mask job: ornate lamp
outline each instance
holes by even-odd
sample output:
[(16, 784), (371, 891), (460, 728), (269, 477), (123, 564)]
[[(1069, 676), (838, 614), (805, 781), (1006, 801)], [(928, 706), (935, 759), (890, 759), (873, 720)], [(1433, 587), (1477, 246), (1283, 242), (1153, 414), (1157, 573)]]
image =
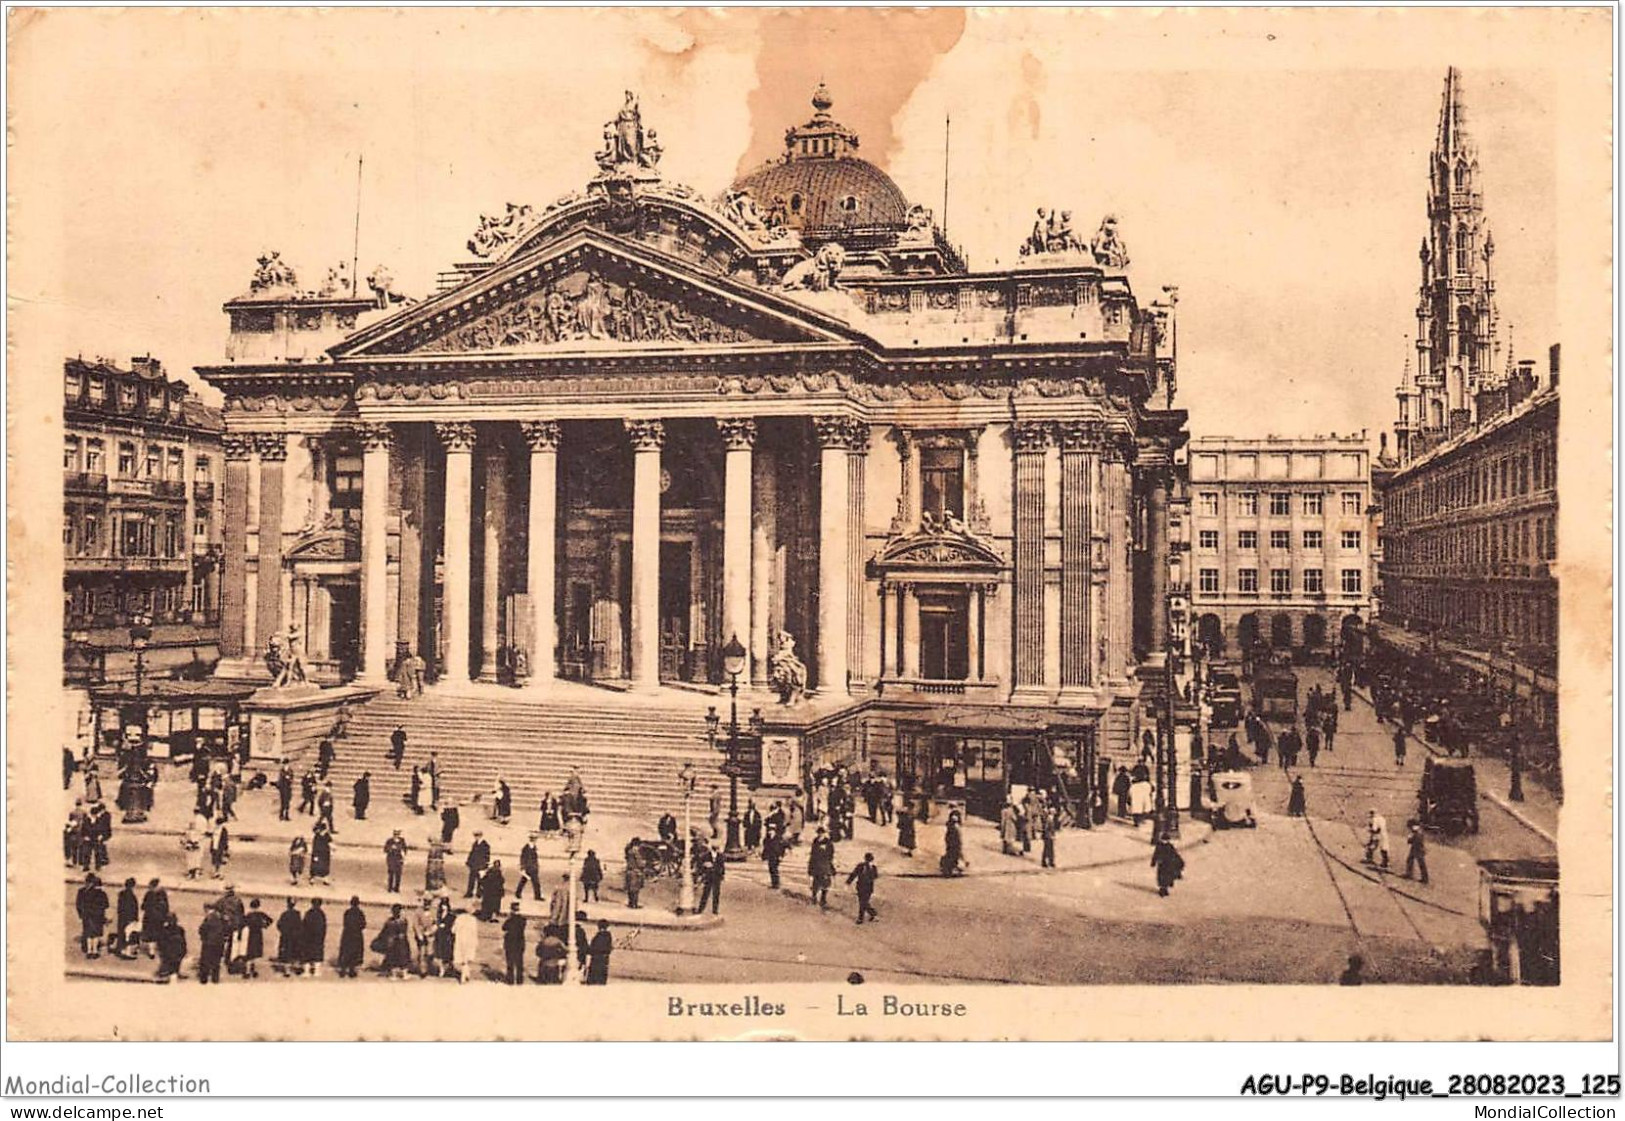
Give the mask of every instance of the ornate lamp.
[(730, 780), (730, 794), (726, 841), (723, 858), (729, 861), (743, 860), (746, 855), (741, 842), (738, 802), (738, 786), (740, 733), (737, 716), (738, 680), (746, 665), (746, 651), (735, 633), (722, 650), (723, 667), (729, 678), (730, 700), (730, 717), (728, 735), (728, 760), (726, 769)]

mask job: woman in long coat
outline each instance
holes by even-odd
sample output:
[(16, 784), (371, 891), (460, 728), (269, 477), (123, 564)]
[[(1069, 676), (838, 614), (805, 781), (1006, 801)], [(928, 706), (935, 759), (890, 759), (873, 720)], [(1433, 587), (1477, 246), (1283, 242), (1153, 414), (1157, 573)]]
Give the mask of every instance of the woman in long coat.
[(303, 917), (294, 900), (290, 898), (284, 911), (277, 921), (278, 944), (276, 960), (284, 972), (298, 972), (303, 962)]
[(365, 959), (365, 941), (364, 932), (367, 925), (366, 916), (360, 905), (359, 897), (353, 897), (342, 918), (342, 928), (338, 951), (337, 966), (339, 976), (354, 978)]
[(945, 830), (945, 851), (940, 865), (943, 876), (959, 875), (963, 861), (963, 845), (960, 826), (960, 817), (958, 811), (952, 811), (949, 816)]
[(435, 969), (436, 975), (445, 975), (452, 967), (454, 944), (454, 923), (456, 915), (447, 897), (442, 896), (437, 904), (434, 943)]
[(913, 814), (905, 802), (896, 812), (896, 819), (898, 834), (898, 846), (905, 851), (908, 856), (912, 857), (917, 846), (915, 823)]
[(382, 948), (384, 970), (391, 979), (403, 978), (412, 966), (411, 940), (401, 904), (393, 904), (391, 914), (380, 931), (378, 943)]
[(1173, 885), (1182, 875), (1184, 860), (1168, 838), (1165, 836), (1158, 839), (1155, 845), (1150, 862), (1155, 869), (1160, 896), (1168, 896)]
[(290, 843), (288, 858), (288, 864), (291, 883), (297, 885), (306, 868), (308, 852), (308, 844), (302, 836), (295, 836)]
[(170, 913), (168, 894), (158, 879), (152, 879), (142, 900), (142, 917), (141, 940), (146, 949), (149, 959), (156, 953), (159, 939), (166, 926)]
[(1016, 807), (1012, 804), (1007, 802), (1000, 811), (1000, 828), (1001, 850), (1005, 855), (1014, 855), (1018, 851), (1019, 839), (1019, 826)]
[(312, 882), (319, 880), (330, 883), (332, 850), (331, 830), (324, 821), (319, 821), (313, 831), (310, 849), (310, 878)]
[(303, 918), (301, 942), (304, 968), (311, 976), (319, 976), (325, 956), (325, 951), (327, 928), (327, 919), (320, 899), (313, 899)]

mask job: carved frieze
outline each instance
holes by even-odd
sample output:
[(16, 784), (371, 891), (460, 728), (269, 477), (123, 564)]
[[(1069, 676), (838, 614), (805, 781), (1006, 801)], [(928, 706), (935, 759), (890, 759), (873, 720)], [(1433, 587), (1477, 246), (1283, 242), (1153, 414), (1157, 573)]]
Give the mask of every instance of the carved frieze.
[(462, 383), (412, 382), (364, 382), (355, 391), (356, 399), (361, 402), (381, 402), (400, 401), (404, 402), (458, 400), (465, 396), (465, 387)]
[(1007, 565), (1006, 559), (992, 543), (972, 530), (962, 521), (950, 513), (938, 518), (928, 511), (922, 514), (921, 526), (913, 532), (893, 536), (874, 558), (874, 566), (883, 573), (894, 572), (899, 569), (968, 568), (990, 571), (1003, 570)]
[(222, 437), (222, 446), (226, 460), (246, 461), (251, 457), (255, 450), (256, 443), (254, 435), (245, 433), (225, 433)]
[(286, 435), (282, 433), (257, 433), (254, 438), (256, 450), (262, 461), (279, 462), (286, 460)]
[(596, 340), (630, 343), (670, 343), (713, 344), (758, 341), (756, 336), (629, 283), (614, 283), (596, 272), (582, 271), (561, 279), (419, 346), (417, 350), (463, 352), (558, 345)]
[(557, 451), (561, 437), (561, 430), (558, 422), (549, 420), (521, 421), (521, 430), (530, 452)]
[(340, 411), (346, 403), (347, 397), (343, 394), (297, 394), (289, 395), (272, 393), (268, 394), (244, 394), (228, 395), (224, 405), (224, 412), (255, 414), (321, 413), (330, 414)]

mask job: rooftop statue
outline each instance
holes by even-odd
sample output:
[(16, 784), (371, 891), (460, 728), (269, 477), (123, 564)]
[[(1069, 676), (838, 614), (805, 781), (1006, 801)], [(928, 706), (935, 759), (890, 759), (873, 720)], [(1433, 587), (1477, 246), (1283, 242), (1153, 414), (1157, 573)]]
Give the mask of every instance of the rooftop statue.
[(482, 214), (479, 226), (467, 244), (468, 251), (476, 257), (489, 257), (526, 234), (539, 222), (531, 206), (511, 203), (506, 204), (506, 213), (495, 216)]
[(798, 263), (785, 274), (782, 285), (786, 289), (796, 289), (816, 291), (826, 291), (835, 287), (837, 278), (845, 263), (845, 250), (838, 242), (827, 242), (819, 248), (814, 256)]
[(257, 259), (257, 268), (250, 285), (250, 291), (255, 294), (278, 289), (294, 289), (298, 283), (293, 268), (281, 261), (279, 251), (269, 251)]
[(1032, 231), (1020, 249), (1020, 255), (1025, 256), (1047, 254), (1088, 253), (1089, 249), (1073, 231), (1071, 212), (1039, 208)]
[(641, 113), (637, 95), (628, 89), (625, 93), (625, 102), (615, 118), (605, 124), (603, 133), (605, 146), (595, 157), (601, 171), (607, 174), (629, 167), (655, 170), (663, 151), (655, 130), (644, 130), (641, 121)]
[(1124, 269), (1129, 265), (1130, 259), (1126, 246), (1119, 237), (1117, 225), (1118, 221), (1116, 214), (1108, 214), (1103, 219), (1091, 245), (1092, 251), (1098, 263), (1107, 268)]

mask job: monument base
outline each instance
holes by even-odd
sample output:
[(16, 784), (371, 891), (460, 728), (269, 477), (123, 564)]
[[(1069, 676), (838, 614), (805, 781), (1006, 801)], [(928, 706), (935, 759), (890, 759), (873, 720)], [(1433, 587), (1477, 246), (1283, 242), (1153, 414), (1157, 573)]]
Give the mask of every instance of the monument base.
[(358, 706), (376, 695), (380, 689), (354, 685), (324, 688), (314, 683), (306, 682), (280, 688), (262, 687), (242, 703), (242, 711), (248, 715), (251, 758), (275, 762), (285, 758), (292, 759), (314, 749), (321, 739), (333, 732), (346, 706)]

